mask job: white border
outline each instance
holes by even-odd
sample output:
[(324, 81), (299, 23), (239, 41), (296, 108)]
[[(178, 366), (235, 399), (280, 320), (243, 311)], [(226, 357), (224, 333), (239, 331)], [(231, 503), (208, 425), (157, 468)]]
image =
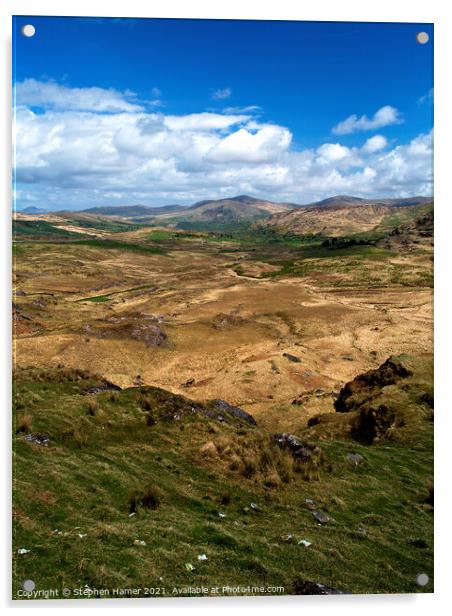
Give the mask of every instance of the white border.
[[(426, 610), (436, 610), (449, 604), (448, 585), (452, 568), (450, 564), (451, 524), (447, 503), (450, 499), (449, 461), (448, 448), (452, 433), (449, 385), (452, 343), (450, 332), (451, 309), (450, 274), (452, 259), (452, 202), (450, 185), (451, 109), (450, 61), (452, 50), (450, 3), (439, 0), (401, 2), (386, 0), (370, 3), (359, 0), (318, 0), (312, 4), (285, 0), (263, 4), (262, 0), (231, 0), (217, 4), (211, 0), (170, 0), (162, 1), (128, 0), (114, 5), (109, 0), (4, 0), (0, 4), (0, 122), (1, 136), (0, 159), (2, 172), (0, 213), (2, 297), (1, 334), (2, 365), (0, 389), (3, 396), (3, 446), (0, 458), (3, 472), (2, 541), (0, 581), (0, 592), (4, 606), (22, 613), (31, 609), (40, 611), (64, 607), (97, 614), (108, 609), (144, 609), (162, 612), (171, 609), (182, 610), (190, 615), (213, 608), (224, 615), (232, 610), (247, 612), (258, 609), (265, 615), (277, 610), (310, 610), (322, 615), (333, 609), (337, 614), (381, 614), (382, 609), (401, 614), (424, 615)], [(435, 23), (435, 220), (435, 342), (436, 432), (435, 451), (436, 487), (435, 594), (374, 596), (241, 598), (95, 601), (85, 602), (61, 601), (14, 603), (9, 600), (10, 594), (10, 440), (10, 302), (11, 261), (10, 257), (11, 151), (10, 125), (11, 109), (10, 83), (11, 79), (11, 18), (13, 14), (36, 15), (51, 15), (268, 19), (291, 19), (336, 21), (390, 21)]]

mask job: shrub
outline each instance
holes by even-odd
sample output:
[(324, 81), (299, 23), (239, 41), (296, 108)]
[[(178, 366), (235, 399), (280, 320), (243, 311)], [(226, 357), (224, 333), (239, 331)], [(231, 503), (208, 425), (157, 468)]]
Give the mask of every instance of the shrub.
[(86, 430), (81, 430), (77, 428), (78, 429), (74, 429), (73, 434), (73, 439), (80, 449), (81, 449), (87, 445), (88, 441), (88, 435)]
[(96, 399), (90, 399), (87, 404), (87, 414), (94, 417), (99, 409), (99, 405)]
[(275, 488), (279, 487), (281, 483), (281, 479), (279, 475), (276, 471), (272, 471), (264, 478), (264, 482), (263, 482), (265, 486), (271, 488)]
[(220, 503), (225, 506), (230, 504), (231, 500), (231, 497), (229, 492), (224, 492), (220, 497)]
[(31, 431), (32, 423), (32, 416), (29, 414), (20, 415), (17, 419), (16, 429), (16, 433), (27, 433)]
[(249, 457), (244, 460), (242, 470), (242, 475), (248, 479), (252, 478), (255, 474), (257, 470), (257, 466), (256, 462), (253, 458)]
[(163, 494), (159, 487), (155, 485), (149, 485), (142, 491), (133, 491), (129, 496), (129, 513), (136, 513), (140, 506), (151, 509), (156, 509), (160, 506), (163, 499)]
[(150, 401), (146, 396), (141, 394), (139, 397), (138, 402), (142, 410), (146, 412), (150, 412), (152, 409), (152, 405)]

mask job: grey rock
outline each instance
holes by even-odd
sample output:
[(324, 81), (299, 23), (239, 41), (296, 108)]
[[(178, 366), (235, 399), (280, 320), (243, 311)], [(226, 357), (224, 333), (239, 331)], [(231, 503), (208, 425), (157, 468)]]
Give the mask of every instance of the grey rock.
[(299, 460), (303, 462), (307, 462), (311, 458), (314, 447), (310, 445), (301, 442), (298, 438), (293, 435), (285, 433), (275, 434), (273, 437), (274, 441), (283, 449), (289, 449), (291, 452), (294, 459)]
[(24, 439), (25, 440), (40, 446), (48, 447), (49, 443), (50, 443), (50, 439), (48, 435), (44, 433), (32, 433), (25, 436)]
[(284, 352), (283, 355), (285, 358), (292, 362), (297, 363), (301, 363), (301, 359), (298, 357), (294, 355)]
[(351, 461), (357, 466), (363, 464), (365, 461), (364, 457), (361, 455), (357, 453), (350, 453), (347, 455), (347, 459)]
[[(242, 409), (234, 406), (230, 404), (223, 400), (218, 399), (213, 401), (215, 408), (220, 411), (228, 413), (241, 420), (251, 425), (256, 426), (257, 424), (253, 416)], [(219, 416), (220, 422), (221, 420)]]
[(312, 514), (315, 519), (321, 524), (325, 524), (329, 522), (330, 521), (330, 517), (328, 515), (321, 511), (313, 511)]
[(344, 592), (340, 590), (329, 587), (319, 583), (306, 580), (297, 580), (294, 584), (294, 593), (298, 595), (321, 595), (340, 594), (344, 594)]

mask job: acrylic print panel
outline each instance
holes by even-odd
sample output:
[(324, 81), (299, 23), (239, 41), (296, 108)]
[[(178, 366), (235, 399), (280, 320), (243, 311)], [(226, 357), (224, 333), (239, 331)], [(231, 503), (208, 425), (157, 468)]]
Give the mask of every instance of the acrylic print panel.
[(433, 30), (432, 24), (291, 22), (29, 17), (14, 18), (14, 227), (13, 598), (24, 599), (433, 592), (433, 467), (432, 308), (433, 200), (432, 180)]

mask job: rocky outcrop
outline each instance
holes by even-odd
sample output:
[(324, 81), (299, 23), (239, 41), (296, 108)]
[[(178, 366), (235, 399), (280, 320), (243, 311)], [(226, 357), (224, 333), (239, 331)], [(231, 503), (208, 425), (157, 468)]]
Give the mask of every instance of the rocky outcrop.
[(302, 580), (300, 579), (295, 581), (293, 586), (294, 594), (299, 595), (331, 595), (344, 594), (344, 592), (340, 590), (327, 586), (317, 582), (313, 582), (308, 580)]
[(276, 444), (278, 444), (281, 449), (286, 449), (290, 451), (294, 459), (301, 462), (308, 462), (319, 449), (318, 447), (302, 442), (294, 435), (285, 433), (281, 433), (273, 435), (273, 439)]
[(252, 415), (245, 411), (239, 407), (234, 406), (221, 399), (216, 399), (211, 404), (215, 410), (220, 413), (216, 416), (220, 421), (229, 415), (240, 421), (253, 426), (257, 426), (257, 423)]
[(343, 387), (334, 403), (335, 412), (349, 412), (359, 409), (364, 403), (380, 394), (383, 387), (394, 384), (403, 379), (412, 376), (412, 372), (406, 369), (398, 359), (391, 357), (378, 368), (357, 376)]

